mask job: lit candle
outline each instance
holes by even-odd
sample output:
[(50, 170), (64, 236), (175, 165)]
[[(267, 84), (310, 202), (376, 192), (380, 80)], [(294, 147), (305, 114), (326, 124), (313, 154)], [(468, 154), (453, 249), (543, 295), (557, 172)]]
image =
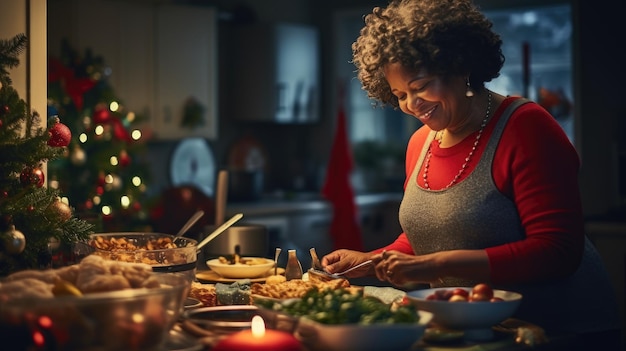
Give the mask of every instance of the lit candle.
[(220, 341), (211, 351), (239, 351), (243, 350), (248, 351), (301, 351), (302, 347), (299, 341), (291, 334), (285, 332), (274, 330), (266, 330), (264, 320), (257, 315), (252, 318), (251, 329), (238, 332), (231, 335)]

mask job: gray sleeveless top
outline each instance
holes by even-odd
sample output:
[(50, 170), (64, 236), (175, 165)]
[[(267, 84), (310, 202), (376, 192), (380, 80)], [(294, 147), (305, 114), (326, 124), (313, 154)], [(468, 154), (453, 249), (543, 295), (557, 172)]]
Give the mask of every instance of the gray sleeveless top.
[[(416, 255), (455, 249), (481, 249), (521, 240), (526, 236), (514, 203), (497, 189), (491, 174), (493, 158), (499, 141), (510, 116), (517, 107), (529, 101), (521, 98), (511, 102), (498, 121), (482, 155), (475, 168), (466, 178), (446, 189), (438, 190), (427, 190), (418, 186), (416, 180), (430, 144), (435, 136), (434, 130), (429, 134), (414, 169), (409, 177), (399, 212), (400, 223)], [(567, 279), (555, 282), (509, 286), (494, 286), (494, 288), (520, 292), (524, 297), (515, 317), (540, 325), (548, 330), (571, 331), (587, 331), (613, 329), (620, 327), (616, 301), (601, 259), (590, 241), (586, 239), (584, 257), (578, 271)], [(472, 286), (480, 282), (460, 278), (444, 277), (441, 283), (432, 286)], [(603, 293), (607, 296), (597, 296)]]

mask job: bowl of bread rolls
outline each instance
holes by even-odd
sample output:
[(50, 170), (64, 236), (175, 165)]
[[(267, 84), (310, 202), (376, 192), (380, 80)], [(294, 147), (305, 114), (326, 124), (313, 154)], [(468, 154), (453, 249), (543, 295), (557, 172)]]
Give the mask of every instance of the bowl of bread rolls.
[(191, 285), (183, 274), (165, 274), (155, 273), (149, 264), (124, 262), (109, 260), (97, 255), (89, 255), (76, 264), (54, 269), (17, 271), (0, 280), (0, 338), (8, 349), (109, 350), (161, 350), (174, 324), (181, 314)]

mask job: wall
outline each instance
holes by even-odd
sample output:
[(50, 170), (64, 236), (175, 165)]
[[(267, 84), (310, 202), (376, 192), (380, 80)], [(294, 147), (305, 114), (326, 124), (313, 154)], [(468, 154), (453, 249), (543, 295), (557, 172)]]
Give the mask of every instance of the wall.
[(21, 99), (25, 100), (32, 111), (40, 112), (45, 127), (45, 116), (47, 96), (46, 87), (47, 76), (46, 69), (46, 0), (29, 0), (27, 1), (2, 2), (0, 13), (0, 39), (9, 40), (18, 34), (25, 34), (29, 40), (27, 48), (19, 57), (19, 65), (9, 71), (13, 86), (17, 91)]

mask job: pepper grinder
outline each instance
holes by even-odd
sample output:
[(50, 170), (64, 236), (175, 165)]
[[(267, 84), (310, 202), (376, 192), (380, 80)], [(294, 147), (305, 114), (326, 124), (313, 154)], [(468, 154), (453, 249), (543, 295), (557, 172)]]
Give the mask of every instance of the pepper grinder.
[(287, 281), (295, 279), (302, 279), (303, 273), (302, 267), (300, 262), (297, 257), (295, 249), (288, 249), (288, 259), (285, 270), (285, 277)]

